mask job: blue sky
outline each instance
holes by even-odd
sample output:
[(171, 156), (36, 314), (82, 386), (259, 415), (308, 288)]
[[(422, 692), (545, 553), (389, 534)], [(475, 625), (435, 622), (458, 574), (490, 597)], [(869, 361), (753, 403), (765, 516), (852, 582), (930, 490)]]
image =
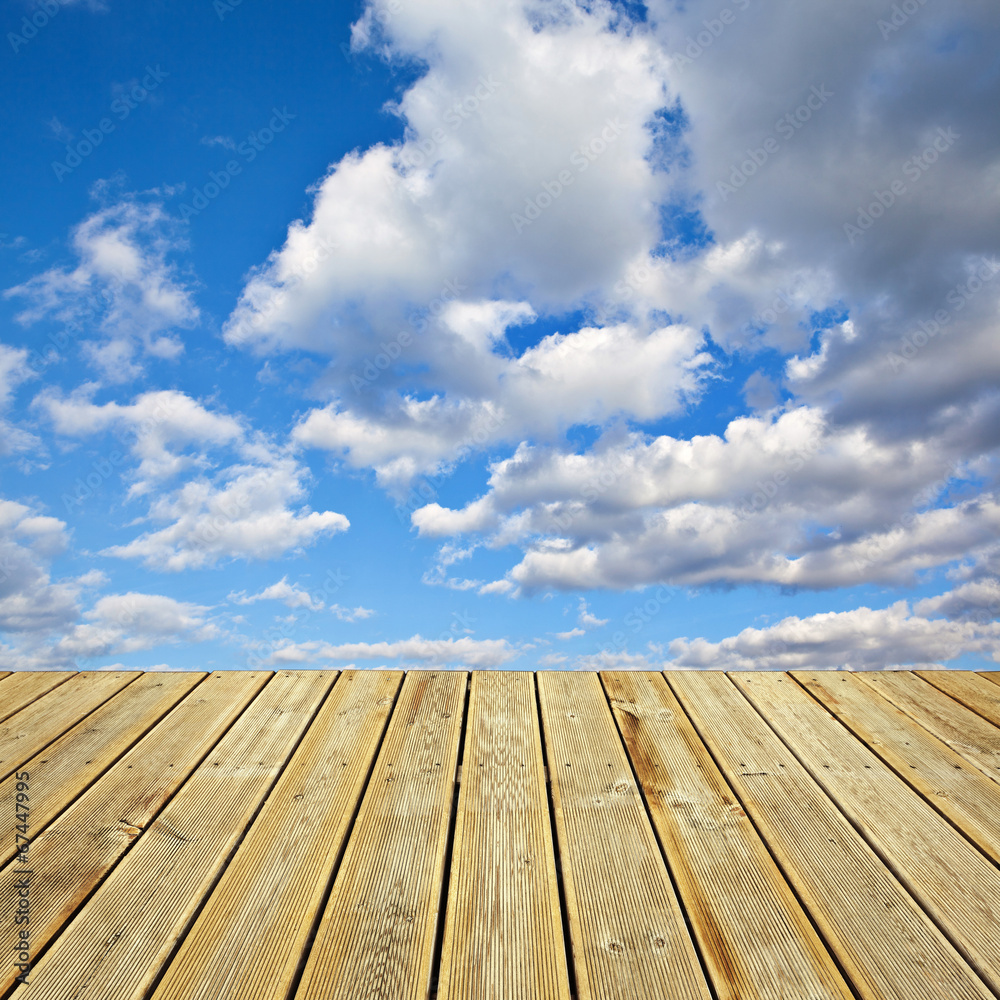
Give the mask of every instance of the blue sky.
[(954, 7), (847, 0), (802, 6), (751, 1), (635, 4), (418, 0), (317, 4), (23, 0), (4, 7), (0, 343), (0, 669), (447, 666), (568, 669), (994, 667), (1000, 659), (1000, 348), (997, 341), (1000, 16), (987, 0)]

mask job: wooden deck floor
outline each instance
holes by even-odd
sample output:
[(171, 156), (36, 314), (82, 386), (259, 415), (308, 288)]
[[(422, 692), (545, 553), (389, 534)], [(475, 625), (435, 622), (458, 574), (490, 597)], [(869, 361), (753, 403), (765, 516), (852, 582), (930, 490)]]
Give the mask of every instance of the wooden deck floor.
[(956, 672), (649, 673), (349, 671), (189, 673), (17, 673), (0, 678), (0, 914), (5, 959), (0, 996), (36, 1000), (309, 1000), (377, 998), (779, 1000), (1000, 998), (1000, 674)]

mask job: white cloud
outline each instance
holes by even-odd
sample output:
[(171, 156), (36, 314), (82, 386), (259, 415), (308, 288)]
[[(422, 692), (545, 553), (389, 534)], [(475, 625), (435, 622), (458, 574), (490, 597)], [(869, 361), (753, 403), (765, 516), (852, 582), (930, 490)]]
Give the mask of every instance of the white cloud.
[(149, 649), (166, 643), (201, 642), (219, 638), (219, 627), (205, 619), (209, 608), (159, 595), (129, 592), (101, 597), (92, 609), (84, 614), (85, 622), (77, 625), (54, 646), (53, 657), (68, 662), (83, 658), (125, 654)]
[(323, 610), (325, 604), (319, 596), (315, 597), (296, 584), (289, 584), (285, 575), (281, 580), (264, 589), (256, 594), (248, 596), (243, 592), (229, 594), (228, 599), (234, 603), (244, 605), (255, 603), (262, 600), (276, 600), (280, 601), (290, 608), (305, 608), (311, 611)]
[(953, 590), (937, 596), (919, 601), (915, 607), (915, 612), (922, 616), (943, 615), (952, 620), (977, 622), (983, 624), (1000, 618), (1000, 578), (987, 578), (969, 582), (961, 585)]
[[(111, 382), (121, 382), (138, 376), (142, 370), (137, 354), (169, 360), (182, 354), (183, 344), (174, 331), (195, 325), (200, 315), (189, 289), (184, 285), (170, 256), (186, 246), (161, 202), (129, 196), (97, 210), (74, 229), (71, 242), (78, 262), (72, 267), (53, 267), (3, 294), (28, 301), (16, 318), (23, 325), (31, 325), (49, 317), (64, 326), (63, 342), (78, 336), (85, 356)], [(105, 196), (106, 186), (98, 185), (98, 195)]]
[(586, 634), (586, 629), (575, 627), (572, 629), (567, 631), (554, 633), (559, 640), (566, 640), (578, 637)]
[(599, 619), (589, 611), (586, 599), (580, 598), (578, 613), (578, 620), (580, 625), (590, 628), (600, 627), (607, 624), (610, 619)]
[(333, 644), (315, 641), (281, 644), (274, 649), (269, 658), (271, 664), (278, 665), (325, 660), (375, 659), (424, 662), (437, 666), (452, 664), (462, 665), (475, 670), (501, 666), (520, 655), (520, 651), (505, 639), (493, 640), (480, 640), (464, 637), (441, 639), (426, 639), (417, 634), (409, 639), (391, 642)]
[(78, 600), (81, 585), (71, 582), (53, 583), (48, 572), (49, 562), (69, 544), (66, 524), (58, 519), (36, 514), (25, 505), (0, 498), (0, 632), (31, 637), (67, 628), (79, 616)]
[(201, 479), (188, 482), (173, 493), (151, 501), (148, 519), (167, 526), (144, 533), (127, 544), (108, 547), (104, 553), (121, 558), (139, 559), (152, 568), (174, 571), (209, 566), (225, 559), (269, 559), (310, 544), (322, 536), (348, 530), (349, 522), (344, 515), (331, 511), (317, 512), (305, 507), (295, 510), (290, 507), (304, 497), (307, 471), (290, 458), (276, 459), (269, 466), (229, 465), (211, 480)]
[[(150, 496), (146, 520), (161, 525), (124, 544), (107, 547), (103, 554), (142, 560), (149, 567), (173, 571), (210, 566), (226, 559), (269, 559), (312, 543), (321, 537), (347, 530), (350, 524), (344, 515), (331, 511), (314, 511), (302, 505), (310, 472), (286, 448), (277, 447), (261, 434), (250, 431), (244, 420), (212, 411), (179, 391), (159, 391), (142, 394), (131, 404), (93, 404), (89, 397), (90, 388), (66, 398), (49, 391), (37, 400), (60, 434), (82, 437), (113, 429), (120, 435), (139, 464), (128, 497)], [(219, 449), (235, 450), (236, 461), (220, 462)], [(170, 481), (190, 472), (195, 477), (174, 486)]]
[(0, 342), (0, 457), (33, 451), (37, 454), (41, 452), (41, 443), (36, 436), (3, 418), (5, 411), (9, 409), (15, 392), (20, 385), (37, 376), (28, 362), (29, 352), (25, 349), (14, 348)]
[(819, 408), (798, 407), (731, 421), (723, 435), (701, 435), (690, 439), (610, 432), (581, 455), (556, 447), (521, 446), (512, 457), (492, 464), (488, 492), (457, 511), (432, 502), (414, 511), (412, 521), (423, 536), (478, 535), (488, 547), (521, 546), (524, 558), (509, 572), (507, 582), (529, 591), (544, 588), (625, 588), (655, 583), (712, 584), (762, 583), (821, 588), (868, 582), (909, 583), (917, 572), (990, 549), (999, 511), (993, 493), (983, 492), (977, 500), (947, 505), (949, 482), (994, 482), (993, 464), (982, 455), (979, 416), (959, 417), (934, 440), (888, 443), (858, 428), (830, 427)]
[(343, 607), (337, 604), (330, 605), (330, 611), (341, 621), (351, 623), (371, 617), (375, 614), (374, 610), (359, 606), (352, 608)]
[(987, 654), (1000, 663), (1000, 624), (928, 619), (911, 613), (906, 601), (900, 601), (885, 609), (876, 611), (865, 607), (845, 612), (817, 614), (807, 618), (789, 617), (766, 629), (747, 628), (738, 634), (715, 643), (702, 639), (680, 638), (669, 644), (670, 661), (664, 667), (727, 670), (758, 669), (888, 669), (890, 665), (912, 668), (931, 668), (966, 653)]

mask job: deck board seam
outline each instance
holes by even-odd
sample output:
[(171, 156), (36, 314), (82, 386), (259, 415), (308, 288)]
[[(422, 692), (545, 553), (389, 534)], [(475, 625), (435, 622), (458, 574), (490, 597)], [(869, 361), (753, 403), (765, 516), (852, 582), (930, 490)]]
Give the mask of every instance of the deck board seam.
[(762, 830), (744, 798), (739, 793), (729, 778), (724, 761), (719, 759), (705, 740), (700, 728), (684, 700), (670, 683), (669, 671), (663, 671), (663, 676), (685, 716), (698, 736), (708, 756), (714, 763), (734, 798), (746, 815), (748, 821), (781, 875), (791, 894), (798, 904), (847, 986), (858, 1000), (865, 1000), (862, 995), (807, 903), (798, 890), (782, 864), (779, 855)]
[[(862, 825), (853, 818), (848, 810), (816, 777), (793, 743), (786, 740), (777, 727), (754, 703), (740, 686), (733, 683), (736, 688), (816, 784), (820, 790), (832, 803), (835, 808), (874, 853), (901, 888), (932, 923), (948, 943), (965, 961), (978, 978), (986, 990), (998, 997), (1000, 993), (992, 988), (986, 977), (980, 970), (980, 964), (957, 937), (949, 931), (945, 923), (937, 917), (914, 890), (893, 859), (881, 846), (876, 838), (870, 837), (865, 831)], [(824, 705), (816, 702), (824, 712), (829, 712)], [(833, 719), (841, 725), (840, 720), (829, 713)], [(858, 741), (866, 748), (868, 744)], [(848, 730), (853, 739), (858, 739)]]

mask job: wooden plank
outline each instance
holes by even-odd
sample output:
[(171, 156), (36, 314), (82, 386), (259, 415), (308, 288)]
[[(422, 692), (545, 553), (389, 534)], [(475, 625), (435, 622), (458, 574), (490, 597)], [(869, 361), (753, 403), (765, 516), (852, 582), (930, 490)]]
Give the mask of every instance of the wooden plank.
[(599, 680), (595, 673), (547, 672), (537, 676), (578, 998), (585, 1000), (608, 1000), (612, 998), (709, 998), (709, 991), (657, 842)]
[(600, 674), (651, 815), (719, 1000), (786, 1000), (791, 989), (799, 996), (853, 1000), (853, 995), (761, 839), (661, 674), (620, 671)]
[[(31, 952), (34, 956), (66, 924), (80, 904), (104, 877), (271, 676), (270, 672), (223, 671), (210, 675), (30, 845), (30, 868), (33, 872), (31, 891)], [(9, 954), (17, 932), (15, 921), (17, 870), (21, 866), (15, 861), (0, 870), (0, 944)], [(0, 967), (0, 992), (12, 985), (17, 970), (8, 965)]]
[(306, 734), (153, 995), (156, 1000), (203, 1000), (230, 996), (242, 1000), (284, 1000), (289, 993), (341, 852), (403, 676), (402, 671), (349, 671), (342, 674)]
[(825, 790), (989, 985), (1000, 991), (1000, 872), (949, 823), (900, 779), (869, 749), (788, 676), (777, 673), (731, 674), (733, 681), (745, 693), (815, 779)]
[(851, 674), (840, 671), (796, 671), (791, 675), (812, 694), (897, 774), (994, 860), (1000, 862), (1000, 787), (971, 766), (960, 756), (884, 699), (873, 697), (870, 688)]
[(43, 695), (76, 675), (75, 671), (15, 671), (0, 683), (0, 722), (4, 721)]
[(983, 773), (1000, 783), (1000, 729), (952, 698), (941, 690), (908, 671), (862, 671), (854, 675), (885, 698), (975, 766)]
[[(203, 678), (204, 674), (152, 672), (144, 674), (94, 711), (89, 716), (24, 764), (17, 773), (28, 772), (30, 788), (30, 818), (31, 836), (36, 837), (51, 820), (85, 789)], [(15, 856), (16, 795), (17, 777), (13, 774), (0, 783), (0, 864), (5, 863)]]
[(413, 1000), (429, 997), (432, 959), (436, 936), (467, 678), (465, 672), (408, 672), (304, 970), (295, 1000), (351, 1000), (361, 997)]
[(117, 692), (140, 676), (140, 672), (96, 671), (76, 674), (65, 682), (11, 716), (0, 728), (0, 779), (8, 776)]
[(534, 679), (529, 671), (477, 671), (472, 674), (445, 930), (440, 967), (439, 1000), (485, 1000), (489, 998), (569, 1000), (570, 992)]
[(28, 984), (18, 986), (13, 996), (38, 1000), (136, 1000), (144, 996), (177, 945), (206, 893), (210, 891), (222, 869), (336, 676), (326, 671), (281, 672), (274, 676), (148, 828), (141, 835), (80, 912), (41, 958)]
[(1000, 688), (987, 677), (970, 671), (942, 670), (920, 670), (913, 673), (946, 693), (969, 708), (994, 725), (1000, 726)]
[(681, 671), (667, 673), (666, 678), (780, 866), (860, 996), (866, 1000), (932, 1000), (988, 997), (992, 995), (942, 934), (762, 718), (725, 675), (717, 672)]

